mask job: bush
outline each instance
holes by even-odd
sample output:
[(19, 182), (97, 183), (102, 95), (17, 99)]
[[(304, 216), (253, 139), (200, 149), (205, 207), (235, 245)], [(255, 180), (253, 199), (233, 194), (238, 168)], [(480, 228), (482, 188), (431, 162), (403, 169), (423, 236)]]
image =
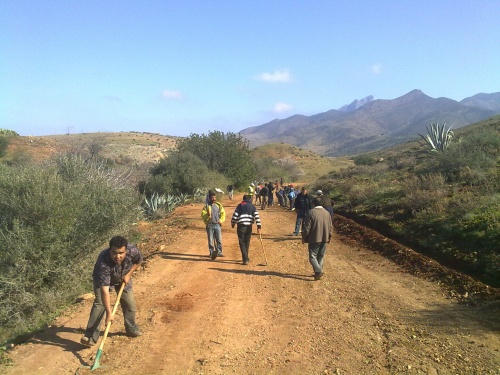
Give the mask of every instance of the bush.
[(369, 155), (365, 154), (361, 154), (363, 155), (358, 155), (352, 158), (356, 166), (357, 165), (366, 165), (370, 166), (376, 164), (377, 162), (377, 160), (373, 157)]
[(8, 137), (2, 136), (0, 136), (0, 158), (6, 155), (9, 144), (9, 140)]
[(215, 171), (223, 175), (237, 188), (244, 186), (254, 179), (255, 175), (255, 171), (247, 141), (245, 141), (241, 135), (229, 132), (226, 134), (217, 130), (206, 135), (191, 134), (188, 138), (181, 140), (178, 144), (178, 151), (182, 153), (188, 152), (198, 157), (205, 165), (210, 170)]
[(50, 320), (66, 303), (89, 288), (93, 263), (100, 246), (134, 219), (138, 213), (139, 196), (127, 183), (126, 176), (97, 163), (85, 163), (80, 157), (62, 156), (41, 165), (31, 165), (20, 167), (0, 166), (0, 328), (0, 342), (39, 327)]
[(461, 182), (460, 177), (464, 175), (464, 171), (475, 171), (474, 175), (464, 182), (468, 184), (477, 184), (481, 181), (485, 181), (483, 177), (476, 181), (476, 176), (483, 176), (488, 173), (496, 165), (500, 148), (500, 135), (492, 129), (488, 128), (482, 128), (448, 147), (447, 152), (435, 154), (435, 160), (431, 159), (425, 166), (428, 170), (440, 173), (445, 174), (450, 182)]
[(193, 195), (198, 189), (207, 190), (216, 187), (224, 188), (230, 184), (229, 180), (221, 174), (208, 168), (202, 160), (191, 152), (183, 151), (179, 151), (172, 153), (168, 158), (163, 158), (155, 165), (151, 171), (152, 176), (146, 184), (145, 191), (146, 196), (150, 197), (155, 192), (160, 195), (165, 194), (171, 194), (175, 195), (186, 194)]

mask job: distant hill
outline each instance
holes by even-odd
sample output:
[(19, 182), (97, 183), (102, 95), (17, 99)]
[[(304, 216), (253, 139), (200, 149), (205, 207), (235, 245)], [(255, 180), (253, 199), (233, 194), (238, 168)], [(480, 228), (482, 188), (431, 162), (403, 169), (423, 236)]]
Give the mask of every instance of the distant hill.
[(447, 98), (431, 98), (419, 90), (414, 90), (394, 100), (373, 100), (370, 96), (360, 101), (356, 101), (338, 110), (332, 110), (311, 116), (295, 115), (283, 120), (277, 119), (262, 125), (244, 129), (240, 133), (250, 141), (251, 147), (277, 142), (283, 142), (310, 150), (328, 156), (346, 156), (371, 151), (406, 142), (418, 138), (418, 133), (424, 134), (428, 125), (434, 122), (445, 123), (454, 129), (480, 121), (500, 113), (500, 93), (475, 95), (460, 102)]
[(97, 133), (85, 133), (43, 136), (19, 136), (10, 138), (6, 160), (21, 156), (38, 161), (44, 160), (56, 154), (71, 151), (77, 151), (90, 148), (98, 151), (101, 156), (119, 164), (132, 164), (137, 165), (152, 164), (176, 149), (179, 137), (165, 136), (158, 134), (143, 132), (114, 132), (106, 133), (101, 132)]

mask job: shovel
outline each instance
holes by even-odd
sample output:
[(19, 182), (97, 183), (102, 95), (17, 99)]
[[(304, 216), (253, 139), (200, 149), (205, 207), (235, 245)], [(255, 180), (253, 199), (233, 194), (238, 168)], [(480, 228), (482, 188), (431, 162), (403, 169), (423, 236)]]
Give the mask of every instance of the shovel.
[(260, 229), (258, 232), (262, 250), (264, 254), (265, 260), (265, 266), (269, 265), (268, 264), (266, 253), (264, 248), (262, 239)]
[[(100, 361), (103, 351), (104, 344), (109, 332), (111, 325), (112, 321), (109, 321), (106, 326), (103, 337), (100, 344), (97, 352), (95, 358), (94, 362), (92, 366), (90, 366), (90, 370), (93, 371), (101, 367), (100, 362)], [(117, 296), (116, 301), (112, 310), (112, 314), (111, 317), (113, 318), (117, 309), (121, 296), (125, 286), (125, 282), (122, 282), (122, 283)]]

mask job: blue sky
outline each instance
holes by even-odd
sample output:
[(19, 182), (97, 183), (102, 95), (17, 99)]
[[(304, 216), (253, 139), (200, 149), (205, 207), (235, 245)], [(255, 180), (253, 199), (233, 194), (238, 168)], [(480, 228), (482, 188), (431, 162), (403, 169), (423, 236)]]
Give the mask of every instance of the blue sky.
[(394, 99), (418, 88), (431, 97), (447, 97), (458, 101), (481, 92), (492, 93), (500, 90), (500, 0), (343, 1), (323, 0), (299, 1), (181, 0), (99, 0), (0, 0), (0, 128), (15, 130), (22, 135), (44, 135), (104, 131), (140, 131), (179, 136), (216, 130), (233, 132), (296, 114), (311, 115), (337, 108), (372, 94), (375, 99)]

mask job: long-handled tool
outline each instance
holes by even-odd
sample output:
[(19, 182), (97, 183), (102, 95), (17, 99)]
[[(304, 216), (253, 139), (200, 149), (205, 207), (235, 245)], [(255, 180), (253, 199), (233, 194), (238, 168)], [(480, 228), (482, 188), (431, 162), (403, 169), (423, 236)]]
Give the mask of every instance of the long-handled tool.
[(267, 266), (268, 264), (266, 253), (263, 245), (261, 234), (260, 229), (258, 232), (262, 250), (263, 251), (266, 263), (265, 265)]
[[(107, 323), (105, 331), (97, 352), (95, 358), (94, 363), (90, 368), (92, 372), (96, 369), (101, 367), (100, 362), (100, 361), (103, 351), (104, 344), (109, 332), (111, 325), (112, 321), (111, 320)], [(125, 286), (125, 282), (122, 282), (120, 289), (117, 296), (116, 301), (112, 310), (112, 314), (111, 317), (113, 318), (117, 309), (121, 296)]]

